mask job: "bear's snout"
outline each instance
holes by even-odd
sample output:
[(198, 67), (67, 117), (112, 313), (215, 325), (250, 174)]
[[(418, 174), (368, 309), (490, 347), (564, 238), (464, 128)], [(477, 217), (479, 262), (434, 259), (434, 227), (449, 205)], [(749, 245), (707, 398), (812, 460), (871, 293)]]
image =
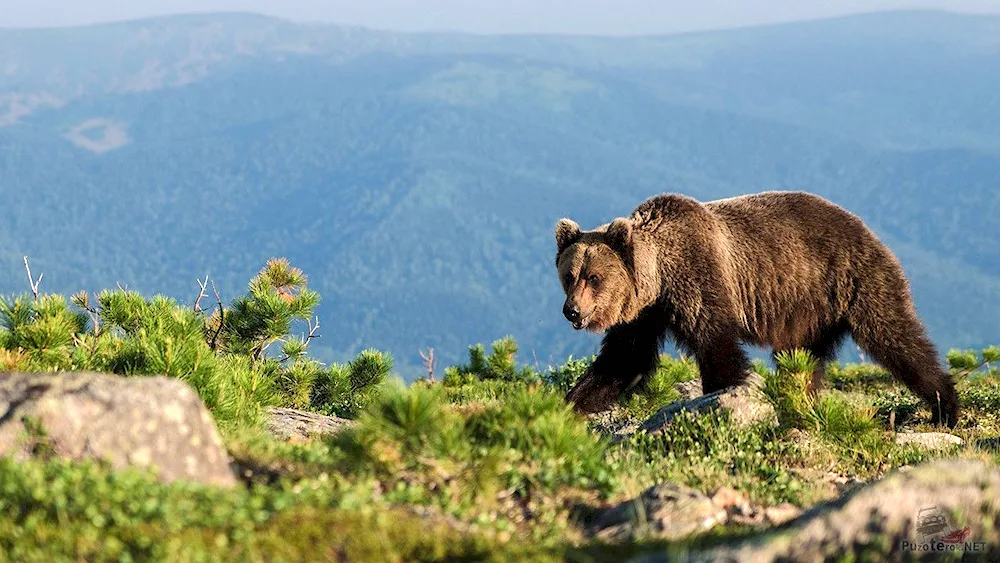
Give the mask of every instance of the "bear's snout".
[(580, 311), (578, 306), (572, 305), (568, 303), (564, 303), (563, 310), (563, 314), (569, 322), (577, 323), (580, 319)]
[(572, 305), (567, 301), (563, 307), (563, 314), (568, 321), (573, 325), (574, 329), (580, 330), (583, 327), (585, 319), (577, 305)]

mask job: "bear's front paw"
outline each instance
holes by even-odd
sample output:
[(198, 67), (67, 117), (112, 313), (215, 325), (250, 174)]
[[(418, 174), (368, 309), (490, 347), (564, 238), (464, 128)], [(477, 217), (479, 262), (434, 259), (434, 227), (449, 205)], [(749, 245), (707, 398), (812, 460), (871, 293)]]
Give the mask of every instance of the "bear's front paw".
[(571, 403), (575, 412), (582, 414), (591, 414), (609, 410), (617, 402), (622, 390), (614, 380), (610, 381), (603, 379), (592, 373), (585, 373), (568, 393), (565, 398), (566, 402)]

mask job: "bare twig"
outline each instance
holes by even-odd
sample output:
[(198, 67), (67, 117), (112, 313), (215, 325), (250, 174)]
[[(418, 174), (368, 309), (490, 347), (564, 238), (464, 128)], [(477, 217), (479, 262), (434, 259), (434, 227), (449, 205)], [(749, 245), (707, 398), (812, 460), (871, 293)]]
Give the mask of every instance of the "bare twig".
[(318, 316), (317, 316), (314, 324), (308, 321), (310, 329), (305, 342), (304, 346), (308, 346), (309, 341), (314, 338), (317, 338), (321, 335), (315, 334), (320, 325)]
[(316, 333), (320, 325), (319, 319), (320, 318), (316, 317), (314, 325), (311, 319), (307, 320), (309, 331), (305, 340), (303, 344), (303, 349), (305, 349), (313, 338), (318, 338), (320, 335)]
[(224, 308), (221, 297), (215, 285), (214, 280), (209, 283), (211, 283), (213, 290), (217, 300), (217, 304), (219, 311), (219, 323), (210, 343), (210, 348), (214, 351), (217, 347), (217, 339), (223, 329), (225, 317)]
[(23, 261), (26, 269), (30, 287), (34, 298), (36, 301), (38, 297), (38, 287), (44, 275), (43, 273), (39, 275), (38, 279), (34, 280), (29, 266), (28, 255), (23, 256)]
[[(309, 328), (309, 332), (303, 344), (303, 351), (307, 348), (310, 341), (314, 338), (317, 338), (321, 335), (315, 334), (320, 325), (318, 316), (316, 317), (315, 324), (313, 324), (311, 319), (307, 320)], [(290, 359), (291, 355), (286, 355), (279, 360), (280, 364)], [(278, 340), (284, 342), (280, 337)]]
[(126, 283), (124, 287), (122, 286), (121, 282), (116, 282), (116, 285), (120, 291), (127, 292), (128, 290), (128, 284)]
[(421, 350), (419, 353), (421, 357), (425, 362), (426, 370), (427, 368), (429, 382), (434, 383), (435, 379), (434, 374), (437, 361), (434, 356), (434, 348), (429, 348), (426, 354)]
[(207, 296), (206, 294), (209, 278), (207, 274), (204, 283), (200, 280), (196, 280), (200, 287), (200, 292), (194, 303), (193, 308), (195, 312), (200, 312), (200, 301)]

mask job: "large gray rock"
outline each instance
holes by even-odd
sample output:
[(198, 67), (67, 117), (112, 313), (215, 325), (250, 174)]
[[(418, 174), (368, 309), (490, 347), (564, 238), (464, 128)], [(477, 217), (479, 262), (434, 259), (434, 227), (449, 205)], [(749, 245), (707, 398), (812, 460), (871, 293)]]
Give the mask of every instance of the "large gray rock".
[[(639, 426), (638, 430), (650, 434), (657, 434), (663, 432), (677, 415), (683, 411), (689, 411), (693, 413), (702, 413), (720, 409), (728, 414), (730, 420), (740, 426), (747, 426), (760, 423), (777, 424), (777, 415), (773, 406), (762, 393), (763, 378), (754, 372), (750, 372), (744, 384), (685, 400), (680, 400), (663, 407)], [(689, 396), (693, 393), (693, 383), (687, 382), (681, 392)]]
[(231, 487), (237, 483), (229, 458), (212, 417), (195, 391), (183, 381), (166, 377), (126, 377), (88, 372), (59, 372), (55, 373), (0, 373), (0, 454), (23, 460), (42, 451), (70, 460), (103, 459), (116, 469), (132, 466), (155, 469), (161, 482), (184, 480)]
[(964, 551), (965, 560), (1000, 561), (1000, 469), (997, 465), (973, 460), (945, 459), (918, 465), (906, 471), (897, 471), (880, 480), (860, 487), (836, 500), (816, 506), (781, 526), (730, 544), (693, 552), (658, 551), (636, 557), (631, 561), (654, 562), (682, 560), (693, 562), (878, 560), (883, 561), (935, 561), (948, 552), (958, 556)]
[(334, 435), (353, 425), (355, 421), (291, 408), (277, 407), (267, 407), (266, 412), (266, 426), (270, 433), (283, 440), (294, 441), (304, 441), (317, 436), (323, 436)]

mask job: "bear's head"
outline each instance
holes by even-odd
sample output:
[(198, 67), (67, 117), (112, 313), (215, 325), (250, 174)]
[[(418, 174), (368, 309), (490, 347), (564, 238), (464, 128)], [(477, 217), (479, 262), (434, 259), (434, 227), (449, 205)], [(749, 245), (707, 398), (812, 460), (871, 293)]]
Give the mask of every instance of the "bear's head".
[(632, 320), (638, 313), (636, 306), (639, 295), (634, 264), (633, 224), (631, 218), (618, 218), (608, 224), (591, 231), (582, 231), (577, 223), (563, 217), (555, 226), (555, 237), (557, 246), (556, 267), (566, 297), (563, 307), (563, 314), (576, 330), (584, 329), (597, 333), (602, 332), (614, 325)]

